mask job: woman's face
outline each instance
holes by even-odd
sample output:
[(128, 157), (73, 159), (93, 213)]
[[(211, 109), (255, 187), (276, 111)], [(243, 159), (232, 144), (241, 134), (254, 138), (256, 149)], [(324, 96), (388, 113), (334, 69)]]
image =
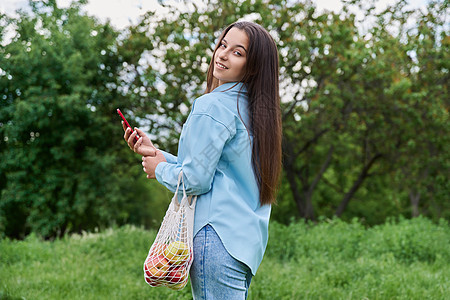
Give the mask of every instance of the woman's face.
[(234, 27), (230, 29), (222, 40), (214, 55), (214, 65), (213, 76), (219, 80), (219, 85), (228, 82), (236, 82), (241, 80), (244, 77), (247, 58), (247, 53), (249, 41), (246, 32)]

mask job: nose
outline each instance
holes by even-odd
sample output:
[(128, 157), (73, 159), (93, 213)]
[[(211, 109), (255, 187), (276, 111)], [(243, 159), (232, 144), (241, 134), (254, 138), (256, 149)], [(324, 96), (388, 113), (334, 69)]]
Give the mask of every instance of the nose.
[(227, 60), (228, 55), (226, 50), (223, 50), (218, 53), (218, 57), (222, 60)]

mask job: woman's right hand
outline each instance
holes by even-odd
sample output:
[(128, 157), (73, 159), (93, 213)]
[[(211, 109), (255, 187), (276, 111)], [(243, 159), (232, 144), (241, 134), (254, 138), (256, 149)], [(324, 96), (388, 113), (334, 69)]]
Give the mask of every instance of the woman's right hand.
[[(122, 120), (122, 125), (125, 132), (124, 138), (131, 150), (135, 151), (134, 152), (143, 156), (156, 156), (156, 149), (150, 139), (141, 129), (135, 128), (132, 133), (131, 128), (126, 127), (126, 126)], [(137, 134), (141, 137), (137, 140), (135, 138)]]

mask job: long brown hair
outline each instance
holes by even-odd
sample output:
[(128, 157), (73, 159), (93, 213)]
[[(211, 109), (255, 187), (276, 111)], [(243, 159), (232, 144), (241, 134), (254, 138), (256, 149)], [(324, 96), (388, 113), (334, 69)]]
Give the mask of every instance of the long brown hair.
[(207, 94), (220, 85), (219, 81), (213, 75), (215, 54), (223, 39), (230, 29), (235, 27), (246, 32), (249, 40), (245, 74), (242, 81), (246, 85), (248, 93), (248, 105), (250, 120), (250, 130), (253, 135), (252, 164), (259, 188), (261, 205), (275, 203), (276, 194), (279, 184), (282, 166), (282, 151), (281, 147), (282, 133), (281, 114), (279, 92), (279, 69), (278, 52), (275, 42), (268, 32), (261, 26), (255, 23), (242, 21), (231, 24), (222, 33), (214, 50), (207, 74)]

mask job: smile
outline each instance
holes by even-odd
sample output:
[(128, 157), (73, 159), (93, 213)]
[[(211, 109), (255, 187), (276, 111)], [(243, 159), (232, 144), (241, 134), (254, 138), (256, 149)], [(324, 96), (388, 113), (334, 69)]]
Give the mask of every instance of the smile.
[(227, 67), (220, 63), (216, 62), (216, 66), (220, 69), (229, 69)]

